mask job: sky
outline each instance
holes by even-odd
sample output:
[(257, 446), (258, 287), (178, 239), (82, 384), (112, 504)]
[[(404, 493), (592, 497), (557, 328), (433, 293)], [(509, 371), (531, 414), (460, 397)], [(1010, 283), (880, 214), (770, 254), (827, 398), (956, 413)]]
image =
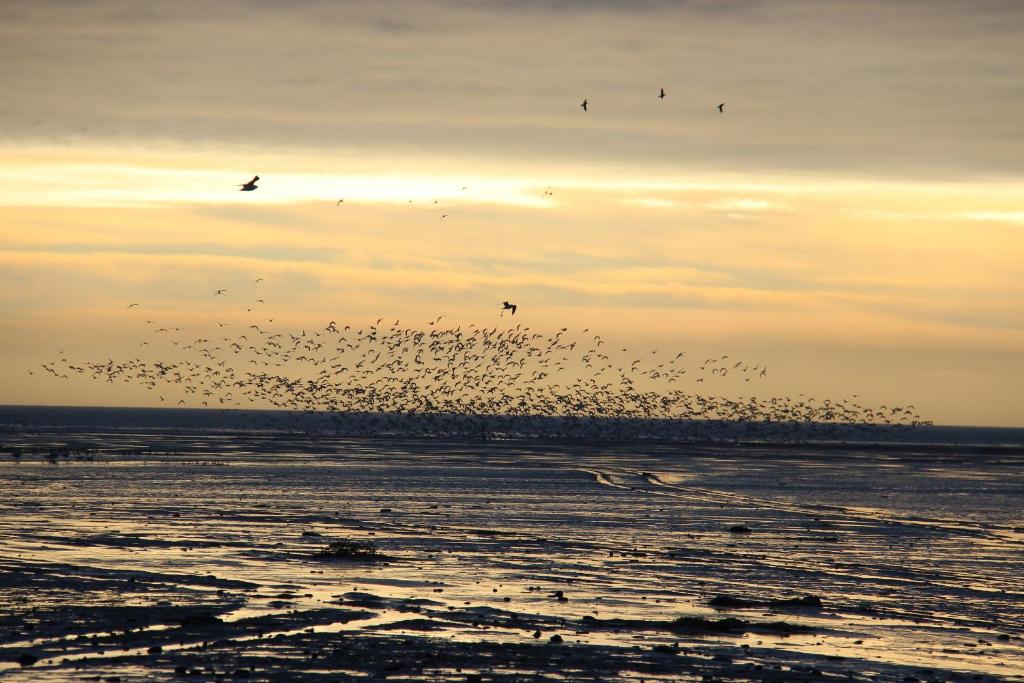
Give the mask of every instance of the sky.
[[(79, 361), (134, 357), (147, 334), (144, 318), (203, 334), (221, 321), (244, 326), (257, 296), (282, 330), (391, 318), (419, 327), (443, 313), (454, 324), (510, 324), (498, 314), (503, 299), (519, 304), (516, 322), (544, 330), (591, 328), (636, 348), (741, 355), (771, 368), (759, 395), (859, 396), (880, 403), (914, 404), (923, 418), (946, 424), (1024, 425), (1024, 42), (1024, 4), (1018, 2), (750, 0), (492, 0), (146, 2), (41, 0), (0, 3), (0, 397), (0, 404), (157, 405), (153, 392), (81, 381), (58, 382), (28, 370), (64, 354)], [(236, 191), (254, 173), (262, 177), (257, 192)], [(740, 395), (750, 387), (722, 385), (716, 391)]]

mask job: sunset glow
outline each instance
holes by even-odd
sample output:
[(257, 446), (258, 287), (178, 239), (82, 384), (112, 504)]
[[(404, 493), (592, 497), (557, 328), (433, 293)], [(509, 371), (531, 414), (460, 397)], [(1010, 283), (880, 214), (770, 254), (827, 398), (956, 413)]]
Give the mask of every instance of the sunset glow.
[[(7, 120), (0, 135), (0, 403), (154, 405), (155, 398), (139, 388), (52, 381), (27, 371), (60, 353), (102, 358), (137, 354), (150, 317), (205, 334), (222, 322), (249, 324), (255, 279), (263, 277), (261, 318), (296, 329), (384, 317), (422, 326), (441, 313), (456, 323), (501, 324), (499, 302), (514, 299), (522, 309), (515, 322), (543, 329), (592, 328), (631, 347), (745, 354), (773, 368), (760, 394), (860, 395), (916, 405), (923, 416), (941, 423), (1024, 426), (1024, 413), (1016, 403), (1024, 384), (1024, 188), (1019, 86), (1021, 7), (937, 2), (924, 24), (911, 4), (820, 3), (643, 3), (629, 13), (604, 3), (411, 3), (397, 20), (364, 4), (303, 2), (287, 8), (238, 3), (155, 5), (41, 2), (0, 9), (0, 57), (17, 67), (0, 72)], [(256, 173), (259, 191), (237, 192)], [(836, 49), (817, 57), (814, 49), (832, 40)], [(720, 391), (740, 395), (750, 387), (722, 385)]]

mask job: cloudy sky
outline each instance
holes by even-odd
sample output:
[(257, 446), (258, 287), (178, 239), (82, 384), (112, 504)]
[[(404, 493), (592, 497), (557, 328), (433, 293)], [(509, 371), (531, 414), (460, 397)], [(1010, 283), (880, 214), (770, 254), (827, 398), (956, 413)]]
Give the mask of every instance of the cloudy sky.
[[(641, 348), (741, 354), (772, 368), (760, 395), (827, 395), (916, 405), (923, 417), (948, 424), (1024, 425), (1024, 78), (1024, 4), (1017, 2), (924, 2), (508, 0), (341, 2), (42, 1), (0, 4), (0, 373), (0, 403), (153, 405), (152, 393), (129, 388), (54, 381), (26, 372), (63, 352), (79, 360), (137, 355), (147, 317), (202, 333), (221, 320), (244, 325), (259, 277), (268, 315), (289, 328), (390, 317), (420, 325), (442, 313), (452, 321), (496, 324), (501, 300), (517, 301), (523, 323), (542, 329), (585, 326)], [(256, 172), (263, 178), (256, 193), (235, 191)]]

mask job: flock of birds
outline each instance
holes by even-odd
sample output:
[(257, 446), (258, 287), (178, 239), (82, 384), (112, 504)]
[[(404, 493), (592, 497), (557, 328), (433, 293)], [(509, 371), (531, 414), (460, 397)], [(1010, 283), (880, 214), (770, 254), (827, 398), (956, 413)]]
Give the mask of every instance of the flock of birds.
[[(441, 315), (423, 329), (382, 322), (359, 327), (332, 322), (319, 329), (275, 331), (266, 324), (251, 324), (238, 335), (187, 338), (180, 327), (162, 327), (147, 319), (151, 336), (139, 344), (143, 347), (171, 346), (185, 357), (172, 362), (140, 358), (74, 363), (65, 356), (41, 366), (45, 372), (64, 381), (76, 374), (109, 383), (136, 383), (156, 392), (163, 403), (169, 395), (180, 406), (235, 408), (243, 405), (264, 406), (332, 416), (336, 429), (376, 435), (387, 429), (434, 435), (480, 433), (568, 435), (606, 438), (620, 436), (713, 436), (715, 430), (736, 437), (736, 426), (760, 428), (760, 437), (793, 438), (805, 425), (825, 426), (816, 436), (844, 436), (850, 428), (887, 426), (901, 428), (923, 424), (912, 406), (862, 406), (852, 398), (837, 401), (806, 398), (715, 397), (686, 389), (682, 386), (738, 378), (744, 385), (765, 378), (767, 367), (722, 355), (691, 364), (682, 351), (668, 356), (651, 351), (632, 358), (627, 347), (611, 350), (602, 337), (585, 329), (575, 338), (566, 327), (550, 334), (522, 325), (504, 328), (477, 325), (441, 327)], [(238, 187), (245, 193), (258, 190), (259, 174)], [(499, 313), (515, 316), (518, 305), (504, 300)], [(212, 295), (224, 298), (230, 290), (217, 288)], [(589, 101), (584, 99), (579, 108), (588, 112)], [(663, 100), (667, 93), (662, 87), (656, 97)], [(725, 102), (715, 108), (724, 114)]]
[[(250, 192), (258, 189), (257, 183), (260, 179), (260, 175), (255, 175), (252, 179), (244, 183), (238, 185), (239, 191)], [(579, 106), (585, 112), (589, 112), (589, 101), (586, 97)], [(668, 96), (666, 91), (662, 86), (659, 90), (657, 98), (663, 100)], [(718, 104), (715, 108), (720, 114), (724, 114), (726, 103), (723, 102)], [(545, 198), (553, 196), (552, 188), (548, 187), (543, 194)], [(444, 220), (448, 218), (450, 214), (446, 213), (442, 213), (439, 219)], [(345, 202), (345, 199), (337, 199), (335, 206), (339, 206)], [(468, 189), (464, 185), (461, 189), (464, 191)], [(438, 205), (438, 200), (435, 199), (433, 203)], [(414, 200), (409, 200), (410, 205)]]
[[(62, 381), (80, 376), (103, 382), (142, 385), (169, 405), (231, 409), (243, 406), (263, 406), (331, 416), (336, 431), (357, 434), (379, 434), (390, 429), (422, 435), (491, 434), (535, 434), (608, 438), (631, 436), (712, 436), (716, 430), (732, 435), (737, 425), (760, 429), (760, 436), (792, 439), (808, 423), (826, 424), (831, 430), (818, 436), (841, 436), (851, 428), (874, 426), (904, 427), (923, 424), (912, 406), (868, 407), (849, 399), (722, 397), (701, 394), (685, 388), (723, 382), (732, 387), (752, 387), (768, 375), (767, 366), (723, 355), (691, 361), (685, 353), (638, 352), (612, 344), (588, 328), (574, 334), (564, 327), (550, 334), (524, 326), (442, 325), (442, 315), (420, 328), (379, 320), (360, 327), (331, 321), (317, 329), (280, 330), (265, 316), (250, 324), (218, 322), (218, 334), (196, 336), (179, 327), (146, 320), (147, 338), (140, 342), (140, 355), (129, 359), (76, 362), (64, 355), (41, 366), (46, 373)], [(148, 360), (168, 352), (179, 354), (177, 361)], [(217, 289), (212, 295), (230, 301), (227, 289)], [(236, 326), (246, 326), (227, 335), (222, 332)], [(506, 301), (502, 312), (517, 309)], [(138, 303), (127, 307), (140, 315)]]

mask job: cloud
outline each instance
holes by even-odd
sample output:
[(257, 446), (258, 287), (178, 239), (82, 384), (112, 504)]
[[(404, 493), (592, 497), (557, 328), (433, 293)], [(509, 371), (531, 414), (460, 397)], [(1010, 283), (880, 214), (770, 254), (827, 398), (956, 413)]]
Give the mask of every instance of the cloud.
[(962, 214), (961, 217), (966, 220), (975, 221), (995, 222), (1016, 223), (1024, 223), (1024, 211), (970, 211)]
[[(556, 158), (581, 163), (651, 163), (685, 169), (804, 171), (931, 178), (988, 174), (1018, 175), (1024, 129), (1018, 114), (1024, 95), (1016, 86), (1017, 33), (1024, 11), (1019, 3), (784, 2), (537, 2), (251, 3), (247, 2), (150, 4), (119, 2), (41, 2), (6, 8), (0, 32), (0, 61), (15, 66), (0, 73), (0, 102), (5, 112), (4, 140), (93, 141), (148, 145), (159, 141), (244, 148), (250, 166), (267, 147), (330, 153), (352, 149), (397, 155), (467, 155), (508, 163)], [(575, 106), (585, 96), (593, 105), (585, 116)], [(713, 110), (719, 101), (729, 102), (724, 116)], [(670, 92), (664, 101), (654, 97), (661, 86)]]

